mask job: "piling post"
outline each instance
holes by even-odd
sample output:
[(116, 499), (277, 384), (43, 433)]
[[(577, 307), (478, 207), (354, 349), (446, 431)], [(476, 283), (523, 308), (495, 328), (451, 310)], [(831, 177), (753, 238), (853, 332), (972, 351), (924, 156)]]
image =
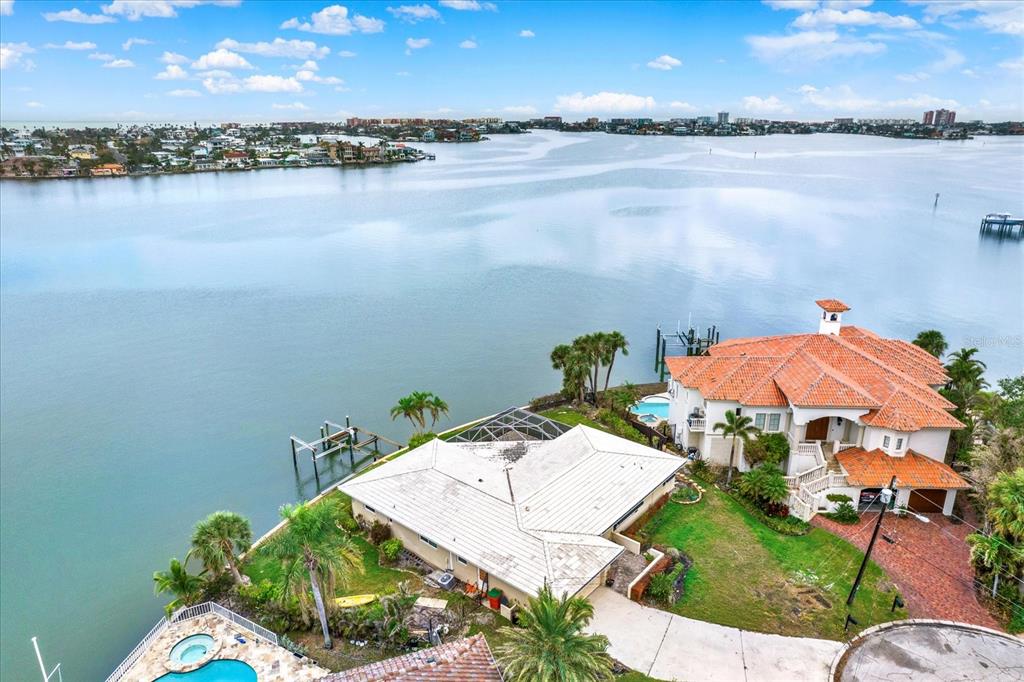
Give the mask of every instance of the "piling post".
[(293, 436), (290, 440), (291, 450), (292, 451), (293, 463), (294, 468), (297, 470), (297, 455), (295, 441)]
[(666, 344), (666, 339), (662, 337), (661, 354), (660, 377), (660, 381), (663, 382), (665, 381), (665, 370), (666, 366), (665, 362)]
[(358, 439), (358, 428), (354, 428), (348, 432), (348, 449), (350, 457), (350, 469), (354, 470), (354, 456), (353, 441)]
[(655, 360), (655, 364), (654, 368), (656, 372), (659, 370), (659, 351), (660, 353), (662, 335), (661, 330), (659, 325), (656, 332)]
[(316, 454), (315, 451), (311, 451), (311, 457), (313, 465), (317, 489), (319, 492), (320, 486), (320, 480), (318, 471)]

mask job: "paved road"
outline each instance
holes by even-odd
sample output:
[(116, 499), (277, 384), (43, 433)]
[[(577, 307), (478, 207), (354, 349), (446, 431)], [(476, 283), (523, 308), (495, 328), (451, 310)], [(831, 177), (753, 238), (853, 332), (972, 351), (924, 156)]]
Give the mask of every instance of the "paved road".
[(596, 610), (588, 631), (606, 635), (610, 641), (610, 654), (627, 666), (657, 679), (691, 682), (827, 682), (830, 663), (842, 646), (840, 642), (757, 633), (691, 619), (641, 605), (608, 588), (601, 587), (589, 596)]

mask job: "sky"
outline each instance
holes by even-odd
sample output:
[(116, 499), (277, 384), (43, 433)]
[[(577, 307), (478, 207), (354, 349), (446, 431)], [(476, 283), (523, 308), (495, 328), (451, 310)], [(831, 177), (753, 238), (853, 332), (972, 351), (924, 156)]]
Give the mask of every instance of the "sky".
[(950, 1), (792, 0), (676, 3), (441, 1), (429, 2), (274, 2), (267, 0), (0, 0), (0, 117), (5, 121), (214, 121), (335, 120), (353, 116), (495, 117), (520, 119), (553, 114), (575, 121), (588, 117), (689, 117), (727, 111), (734, 117), (823, 120), (839, 117), (905, 117), (919, 119), (925, 110), (943, 107), (958, 110), (958, 120), (1006, 121), (1024, 119), (1024, 2), (1005, 0)]

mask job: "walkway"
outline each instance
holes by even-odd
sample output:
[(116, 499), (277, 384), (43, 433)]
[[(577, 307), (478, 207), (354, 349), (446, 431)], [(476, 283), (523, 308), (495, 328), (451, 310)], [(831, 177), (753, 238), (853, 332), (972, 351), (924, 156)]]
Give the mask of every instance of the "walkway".
[(687, 618), (638, 604), (607, 588), (601, 586), (589, 596), (596, 612), (588, 631), (607, 636), (610, 642), (609, 653), (626, 666), (660, 680), (740, 682), (826, 682), (830, 663), (842, 646), (841, 642), (756, 633)]
[[(954, 525), (948, 518), (938, 514), (928, 515), (929, 523), (924, 523), (912, 517), (902, 518), (886, 513), (881, 533), (873, 551), (872, 559), (883, 568), (900, 590), (911, 618), (924, 618), (963, 622), (996, 629), (1002, 628), (985, 608), (977, 601), (973, 584), (974, 572), (969, 559), (969, 549), (964, 539), (973, 529), (965, 524)], [(841, 525), (819, 515), (812, 519), (813, 524), (849, 541), (864, 551), (870, 539), (875, 514), (863, 515), (860, 524)], [(892, 544), (884, 539), (883, 535), (896, 541)]]

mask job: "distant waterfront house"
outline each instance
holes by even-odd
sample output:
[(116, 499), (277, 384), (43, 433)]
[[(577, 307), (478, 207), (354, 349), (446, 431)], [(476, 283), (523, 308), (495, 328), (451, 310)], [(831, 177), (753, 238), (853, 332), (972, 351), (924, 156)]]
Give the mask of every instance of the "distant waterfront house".
[(195, 171), (212, 171), (221, 169), (222, 165), (220, 161), (216, 160), (196, 160), (193, 165)]
[(604, 582), (609, 564), (632, 543), (618, 534), (671, 491), (683, 459), (585, 426), (569, 427), (521, 410), (511, 410), (448, 441), (435, 440), (343, 484), (340, 490), (352, 497), (354, 514), (366, 524), (377, 520), (390, 526), (393, 535), (401, 539), (405, 548), (436, 568), (451, 571), (459, 580), (483, 590), (499, 588), (510, 603), (524, 604), (546, 584), (556, 592), (586, 595)]
[(110, 163), (108, 164), (102, 164), (95, 167), (90, 170), (90, 174), (93, 176), (118, 176), (125, 175), (126, 173), (124, 166), (116, 163)]
[[(842, 315), (850, 308), (836, 299), (817, 300), (821, 313), (818, 333), (731, 339), (710, 347), (708, 355), (665, 358), (671, 373), (669, 419), (677, 444), (697, 448), (704, 459), (723, 466), (729, 463), (731, 440), (713, 431), (713, 424), (724, 421), (727, 410), (748, 416), (762, 432), (785, 434), (791, 448), (784, 466), (792, 491), (789, 503), (794, 514), (806, 519), (835, 505), (825, 498), (828, 493), (848, 494), (856, 504), (868, 502), (896, 475), (898, 493), (895, 503), (918, 512), (951, 514), (956, 493), (969, 485), (943, 462), (951, 430), (964, 426), (948, 412), (955, 407), (935, 390), (949, 380), (940, 361), (922, 349), (903, 340), (883, 338), (865, 329), (842, 325)], [(741, 470), (748, 469), (739, 441), (736, 461)]]

